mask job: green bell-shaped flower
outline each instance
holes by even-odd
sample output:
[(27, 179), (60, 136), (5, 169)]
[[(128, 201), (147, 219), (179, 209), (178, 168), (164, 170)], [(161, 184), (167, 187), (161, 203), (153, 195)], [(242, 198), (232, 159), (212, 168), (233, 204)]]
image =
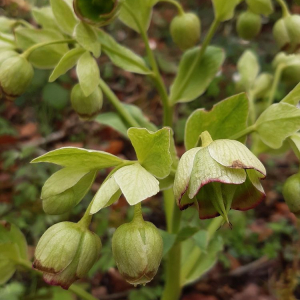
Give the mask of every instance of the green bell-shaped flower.
[(221, 215), (229, 223), (227, 214), (230, 208), (243, 211), (253, 208), (265, 198), (265, 194), (259, 179), (266, 177), (266, 171), (263, 165), (250, 151), (245, 145), (237, 141), (233, 140), (224, 139), (213, 141), (207, 131), (201, 134), (202, 147), (194, 148), (188, 151), (181, 157), (175, 177), (173, 190), (178, 205), (182, 210), (196, 203), (201, 219), (212, 218)]
[(27, 59), (19, 55), (17, 56), (13, 56), (4, 60), (0, 67), (0, 89), (4, 97), (10, 100), (12, 100), (23, 94), (29, 86), (32, 80), (34, 73), (33, 67), (27, 60)]
[(130, 283), (134, 285), (145, 284), (151, 281), (156, 274), (162, 258), (163, 248), (163, 243), (162, 238), (157, 228), (152, 223), (144, 221), (141, 215), (139, 216), (135, 216), (132, 222), (120, 226), (113, 235), (112, 246), (113, 255), (119, 271), (124, 278)]
[(91, 120), (98, 114), (102, 107), (103, 103), (103, 95), (101, 90), (98, 86), (93, 93), (88, 96), (85, 96), (80, 86), (80, 84), (76, 84), (73, 88), (71, 94), (71, 103), (73, 108), (77, 113), (81, 119), (86, 120)]
[(288, 178), (284, 185), (283, 190), (283, 194), (285, 201), (287, 204), (291, 212), (295, 214), (299, 219), (300, 215), (300, 173), (297, 173)]
[(278, 45), (280, 49), (282, 49), (286, 51), (295, 51), (300, 45), (300, 16), (298, 15), (287, 15), (276, 22), (273, 28), (273, 33), (275, 40)]
[(5, 50), (7, 51), (0, 52), (0, 67), (2, 63), (9, 58), (20, 55), (16, 52), (12, 50)]
[(74, 0), (73, 4), (75, 12), (78, 18), (87, 23), (97, 26), (104, 26), (111, 23), (118, 15), (120, 10), (120, 7), (122, 0)]
[(185, 13), (177, 16), (172, 20), (170, 27), (171, 35), (174, 42), (179, 48), (183, 51), (195, 46), (200, 39), (201, 33), (201, 22), (197, 15), (190, 13)]
[(283, 52), (279, 52), (281, 53), (277, 54), (273, 61), (272, 66), (276, 69), (280, 64), (282, 67), (282, 79), (286, 82), (291, 84), (295, 84), (299, 83), (300, 79), (300, 55), (298, 54), (286, 54)]
[(71, 284), (78, 279), (85, 277), (93, 265), (99, 258), (101, 247), (102, 247), (100, 238), (95, 234), (79, 223), (61, 222), (49, 228), (43, 235), (38, 243), (35, 253), (35, 259), (33, 265), (34, 268), (43, 272), (43, 278), (48, 284), (60, 286), (65, 289), (68, 289)]
[(257, 14), (254, 13), (250, 11), (246, 11), (239, 16), (237, 22), (236, 27), (239, 37), (246, 40), (250, 40), (257, 36), (260, 33), (262, 24), (261, 21), (261, 17)]

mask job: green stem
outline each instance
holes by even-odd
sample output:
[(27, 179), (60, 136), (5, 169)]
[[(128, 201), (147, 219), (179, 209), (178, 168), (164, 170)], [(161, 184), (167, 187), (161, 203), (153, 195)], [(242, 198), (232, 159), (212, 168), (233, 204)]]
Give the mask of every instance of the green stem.
[(179, 15), (181, 15), (185, 14), (185, 13), (180, 3), (174, 0), (159, 0), (159, 2), (166, 2), (172, 4), (177, 7)]
[(253, 125), (255, 123), (256, 119), (255, 100), (256, 101), (254, 94), (250, 91), (248, 92), (249, 104), (249, 125)]
[(199, 52), (193, 63), (190, 67), (189, 70), (186, 75), (184, 80), (181, 85), (181, 86), (176, 95), (177, 96), (173, 99), (178, 99), (182, 94), (185, 90), (190, 80), (190, 78), (194, 72), (202, 58), (216, 31), (218, 27), (220, 22), (219, 23), (218, 19), (214, 19), (214, 20), (203, 42)]
[(131, 10), (126, 3), (122, 3), (123, 6), (134, 20), (138, 28), (142, 38), (145, 44), (146, 49), (148, 58), (152, 68), (153, 74), (150, 74), (161, 97), (162, 103), (163, 104), (164, 120), (163, 122), (164, 126), (168, 126), (172, 127), (173, 121), (173, 111), (172, 106), (170, 103), (167, 91), (159, 70), (154, 54), (150, 46), (148, 37), (146, 32), (140, 23), (136, 16)]
[[(190, 278), (189, 277), (197, 266), (197, 262), (202, 254), (202, 250), (198, 247), (194, 247), (191, 253), (190, 253), (188, 261), (186, 261), (182, 268), (181, 276), (181, 280), (180, 282), (182, 287), (185, 284), (186, 278)], [(223, 221), (223, 217), (217, 217), (212, 220), (209, 225), (207, 229), (208, 235), (208, 243), (213, 237), (216, 232), (220, 227)]]
[(115, 108), (124, 121), (131, 127), (140, 127), (140, 126), (137, 122), (129, 113), (124, 107), (120, 101), (109, 87), (103, 80), (104, 79), (100, 79), (99, 84), (100, 87), (109, 100)]
[(283, 16), (284, 17), (286, 17), (290, 15), (289, 9), (288, 9), (287, 5), (284, 0), (277, 0), (277, 1), (280, 5), (282, 10)]
[(255, 124), (253, 125), (252, 125), (239, 132), (234, 135), (230, 137), (230, 139), (235, 140), (239, 139), (249, 134), (250, 133), (251, 133), (256, 130)]
[[(166, 281), (162, 297), (162, 300), (175, 300), (179, 299), (181, 292), (180, 280), (181, 260), (181, 243), (176, 243), (169, 252), (165, 263), (166, 277)], [(176, 234), (179, 231), (181, 218), (181, 213), (178, 207), (175, 203), (174, 195), (172, 189), (164, 190), (164, 200), (166, 216), (167, 228), (168, 232)]]
[[(79, 299), (90, 300), (99, 300), (86, 291), (80, 287), (74, 284), (70, 286), (69, 291), (73, 292), (75, 294), (81, 298)], [(32, 264), (30, 261), (21, 259), (21, 260), (18, 261), (18, 265), (28, 270), (36, 273), (40, 275), (44, 274), (43, 273), (37, 270), (32, 268)]]
[(73, 43), (77, 42), (73, 39), (65, 39), (61, 40), (58, 40), (45, 42), (33, 45), (33, 46), (29, 48), (25, 51), (23, 52), (21, 56), (22, 56), (27, 59), (28, 59), (31, 54), (36, 50), (43, 47), (56, 44), (69, 43)]
[(8, 38), (7, 38), (4, 36), (0, 34), (0, 40), (1, 40), (10, 44), (15, 45), (15, 42), (11, 40)]
[(274, 101), (275, 96), (278, 86), (282, 73), (283, 69), (287, 66), (284, 64), (279, 64), (276, 69), (273, 82), (270, 93), (267, 104), (267, 107), (271, 105)]
[(134, 214), (133, 221), (136, 222), (144, 221), (142, 213), (142, 209), (141, 202), (135, 205), (134, 206)]
[(90, 212), (92, 205), (93, 201), (91, 201), (83, 216), (79, 222), (78, 221), (78, 225), (81, 225), (79, 226), (85, 229), (87, 229), (90, 225), (93, 215), (90, 214)]

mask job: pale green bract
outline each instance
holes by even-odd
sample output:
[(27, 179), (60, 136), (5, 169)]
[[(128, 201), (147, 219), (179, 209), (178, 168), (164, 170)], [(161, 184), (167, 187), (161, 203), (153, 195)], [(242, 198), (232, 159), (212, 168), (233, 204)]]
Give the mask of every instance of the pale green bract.
[(214, 6), (215, 16), (216, 19), (221, 22), (226, 21), (233, 18), (235, 9), (241, 0), (212, 0)]

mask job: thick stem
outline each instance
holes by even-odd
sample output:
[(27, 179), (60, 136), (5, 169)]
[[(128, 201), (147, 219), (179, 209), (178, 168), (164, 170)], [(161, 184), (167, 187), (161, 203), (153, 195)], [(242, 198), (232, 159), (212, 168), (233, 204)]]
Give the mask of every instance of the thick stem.
[(124, 107), (120, 101), (116, 96), (105, 82), (101, 79), (100, 78), (99, 85), (100, 87), (108, 99), (112, 104), (115, 108), (124, 121), (126, 121), (129, 126), (132, 127), (140, 127), (140, 126), (137, 122), (128, 112)]
[(69, 43), (75, 43), (76, 41), (72, 39), (65, 39), (63, 40), (58, 40), (45, 42), (33, 45), (33, 46), (29, 48), (20, 55), (27, 59), (28, 59), (31, 54), (36, 50), (43, 47), (56, 44)]
[(131, 16), (135, 22), (138, 28), (142, 38), (145, 44), (146, 49), (148, 58), (152, 68), (153, 74), (150, 74), (161, 97), (162, 103), (163, 104), (164, 120), (163, 122), (164, 126), (170, 126), (171, 128), (173, 121), (173, 110), (171, 105), (170, 104), (168, 94), (164, 83), (160, 73), (159, 70), (154, 54), (150, 46), (149, 41), (147, 34), (134, 13), (129, 8), (126, 3), (123, 3), (123, 6)]
[[(175, 300), (179, 299), (181, 292), (180, 280), (181, 260), (181, 243), (176, 243), (169, 252), (165, 263), (166, 277), (166, 281), (162, 297), (162, 300)], [(168, 190), (164, 191), (164, 200), (166, 217), (167, 225), (167, 229), (169, 233), (176, 233), (179, 231), (181, 218), (181, 213), (178, 207), (175, 203), (175, 201), (172, 188)]]
[(235, 140), (239, 139), (253, 132), (254, 130), (255, 132), (256, 127), (255, 129), (255, 125), (252, 125), (248, 127), (241, 131), (230, 137), (230, 139)]
[(286, 17), (290, 15), (290, 13), (287, 5), (284, 0), (277, 0), (277, 1), (280, 5), (282, 9), (283, 17)]
[(251, 91), (248, 92), (249, 104), (249, 125), (253, 125), (255, 123), (256, 119), (255, 100), (256, 101), (255, 97)]
[(175, 5), (178, 10), (179, 15), (183, 15), (185, 13), (180, 3), (174, 0), (159, 0), (159, 2), (165, 2)]
[(0, 40), (1, 40), (7, 43), (11, 44), (15, 46), (15, 42), (8, 38), (7, 38), (4, 36), (0, 34)]
[(215, 33), (218, 27), (220, 22), (216, 19), (215, 19), (212, 24), (202, 44), (199, 52), (193, 63), (190, 67), (189, 70), (186, 75), (184, 80), (181, 85), (181, 87), (178, 91), (176, 96), (175, 99), (177, 99), (181, 96), (189, 82), (192, 75), (203, 56)]
[(282, 73), (283, 69), (287, 66), (284, 64), (279, 64), (276, 69), (274, 78), (270, 93), (267, 104), (267, 108), (269, 106), (273, 103), (278, 86)]

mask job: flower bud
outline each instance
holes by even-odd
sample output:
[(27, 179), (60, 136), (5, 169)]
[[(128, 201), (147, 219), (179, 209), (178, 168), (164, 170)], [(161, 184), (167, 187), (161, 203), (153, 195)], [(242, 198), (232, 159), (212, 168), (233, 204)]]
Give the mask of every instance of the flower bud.
[(277, 54), (272, 64), (274, 68), (276, 68), (280, 65), (283, 65), (282, 75), (282, 79), (287, 82), (291, 84), (297, 84), (300, 80), (300, 55), (298, 54), (290, 54), (288, 55), (282, 52), (278, 54)]
[(257, 36), (261, 30), (261, 25), (262, 27), (261, 21), (261, 17), (258, 15), (249, 11), (243, 13), (238, 17), (237, 24), (237, 30), (239, 37), (246, 40), (250, 40)]
[(0, 52), (0, 67), (2, 63), (9, 58), (13, 57), (18, 55), (18, 53), (12, 50), (5, 50), (7, 51)]
[(12, 100), (23, 94), (29, 86), (32, 80), (34, 73), (33, 67), (24, 57), (20, 56), (14, 56), (7, 59), (1, 64), (0, 69), (0, 89), (2, 90), (2, 94), (8, 99)]
[(99, 258), (101, 247), (101, 241), (98, 236), (84, 227), (82, 227), (80, 223), (62, 222), (49, 228), (43, 235), (38, 243), (35, 253), (35, 259), (33, 265), (34, 268), (43, 272), (43, 278), (48, 284), (60, 286), (65, 289), (68, 289), (71, 284), (78, 279), (85, 277), (93, 265)]
[(253, 95), (257, 98), (262, 98), (266, 96), (269, 92), (273, 81), (273, 77), (271, 74), (267, 73), (261, 73), (256, 79), (253, 85), (252, 90)]
[(201, 33), (201, 22), (199, 18), (195, 14), (191, 13), (185, 13), (175, 17), (172, 21), (170, 27), (171, 35), (174, 42), (181, 50), (186, 50), (194, 46), (199, 41)]
[(162, 238), (157, 228), (151, 222), (146, 222), (142, 219), (135, 219), (131, 222), (120, 226), (113, 235), (112, 244), (112, 249), (114, 258), (119, 271), (126, 281), (134, 285), (145, 284), (151, 281), (156, 274), (162, 258), (163, 248), (163, 243)]
[(92, 25), (99, 26), (104, 26), (111, 23), (118, 15), (120, 10), (121, 0), (74, 0), (73, 4), (75, 12), (78, 18), (87, 23)]
[(280, 48), (281, 49), (288, 51), (293, 51), (299, 47), (300, 43), (300, 16), (298, 15), (290, 15), (283, 18), (282, 18), (276, 22), (273, 28), (273, 34), (276, 41), (276, 42)]
[(98, 113), (101, 109), (103, 104), (103, 95), (101, 90), (98, 86), (95, 90), (91, 95), (87, 96), (85, 96), (80, 86), (80, 84), (78, 84), (73, 87), (71, 94), (71, 103), (73, 108), (77, 113), (83, 120), (90, 120), (94, 118)]
[(295, 214), (298, 217), (300, 217), (300, 173), (297, 173), (288, 178), (284, 185), (283, 190), (283, 195), (286, 202), (291, 212)]

